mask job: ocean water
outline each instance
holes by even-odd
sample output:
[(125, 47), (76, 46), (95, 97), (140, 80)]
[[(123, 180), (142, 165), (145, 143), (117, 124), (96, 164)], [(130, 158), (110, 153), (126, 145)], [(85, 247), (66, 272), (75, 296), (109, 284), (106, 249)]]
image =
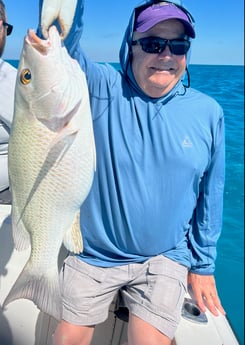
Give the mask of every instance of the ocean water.
[[(244, 210), (244, 106), (244, 66), (202, 65), (190, 65), (189, 68), (191, 79), (191, 86), (212, 96), (219, 102), (224, 111), (226, 130), (226, 181), (224, 199), (224, 206), (223, 229), (221, 236), (218, 243), (218, 256), (216, 262), (216, 271), (215, 275), (218, 291), (223, 305), (227, 313), (228, 319), (241, 345), (244, 345)], [(9, 60), (10, 63), (17, 67), (19, 61), (15, 60)], [(115, 68), (119, 70), (119, 64), (111, 63)]]
[(226, 179), (224, 199), (223, 228), (221, 236), (218, 243), (218, 255), (216, 263), (216, 281), (220, 298), (227, 313), (227, 316), (233, 329), (239, 340), (241, 345), (244, 345), (244, 66), (212, 66), (195, 65), (190, 66), (191, 82), (192, 87), (196, 88), (208, 94), (216, 99), (220, 104), (224, 111), (226, 133)]

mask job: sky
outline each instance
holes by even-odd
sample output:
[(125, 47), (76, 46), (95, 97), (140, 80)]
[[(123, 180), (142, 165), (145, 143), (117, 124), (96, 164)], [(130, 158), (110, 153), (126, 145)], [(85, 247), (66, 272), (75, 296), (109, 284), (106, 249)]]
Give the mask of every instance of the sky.
[[(244, 65), (244, 0), (227, 1), (221, 0), (184, 0), (183, 4), (191, 13), (195, 20), (196, 39), (192, 42), (192, 52), (190, 64), (237, 65)], [(81, 40), (81, 44), (86, 52), (94, 61), (103, 62), (118, 62), (118, 58), (121, 42), (133, 8), (142, 2), (139, 0), (102, 0), (87, 0), (85, 3), (83, 36)], [(29, 28), (36, 29), (38, 22), (38, 0), (23, 0), (19, 1), (9, 0), (4, 0), (6, 6), (8, 18), (8, 22), (14, 26), (12, 34), (8, 36), (3, 59), (19, 59), (21, 52), (24, 37)]]

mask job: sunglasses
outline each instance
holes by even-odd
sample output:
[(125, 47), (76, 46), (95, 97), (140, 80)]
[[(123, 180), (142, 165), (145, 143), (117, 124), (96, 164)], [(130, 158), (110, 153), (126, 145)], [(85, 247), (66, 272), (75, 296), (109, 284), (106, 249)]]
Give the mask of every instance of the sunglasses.
[(2, 23), (5, 28), (6, 28), (7, 32), (7, 36), (8, 36), (12, 33), (13, 27), (14, 26), (8, 23), (4, 22)]
[(132, 46), (136, 45), (140, 45), (143, 51), (147, 53), (154, 54), (159, 54), (163, 52), (167, 45), (169, 48), (171, 53), (175, 55), (183, 55), (187, 53), (190, 47), (190, 41), (185, 39), (166, 39), (158, 37), (145, 37), (140, 39), (132, 41)]

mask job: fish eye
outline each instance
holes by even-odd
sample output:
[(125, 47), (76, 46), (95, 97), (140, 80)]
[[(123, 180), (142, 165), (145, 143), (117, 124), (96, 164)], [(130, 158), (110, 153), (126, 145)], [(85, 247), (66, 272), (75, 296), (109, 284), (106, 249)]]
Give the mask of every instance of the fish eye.
[(20, 76), (20, 80), (22, 84), (26, 85), (30, 83), (31, 81), (32, 76), (31, 75), (31, 71), (28, 69), (26, 68), (22, 70)]

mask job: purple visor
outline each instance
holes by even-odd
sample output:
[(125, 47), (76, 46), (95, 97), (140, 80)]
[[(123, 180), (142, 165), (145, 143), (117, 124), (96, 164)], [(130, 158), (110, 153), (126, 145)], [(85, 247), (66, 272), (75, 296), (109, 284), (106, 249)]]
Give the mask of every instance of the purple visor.
[(145, 32), (147, 31), (160, 22), (171, 19), (177, 19), (181, 21), (185, 28), (186, 35), (192, 38), (195, 38), (195, 32), (191, 21), (187, 14), (178, 7), (171, 3), (161, 2), (162, 3), (152, 5), (148, 7), (139, 14), (136, 20), (135, 25), (135, 31), (141, 32)]

